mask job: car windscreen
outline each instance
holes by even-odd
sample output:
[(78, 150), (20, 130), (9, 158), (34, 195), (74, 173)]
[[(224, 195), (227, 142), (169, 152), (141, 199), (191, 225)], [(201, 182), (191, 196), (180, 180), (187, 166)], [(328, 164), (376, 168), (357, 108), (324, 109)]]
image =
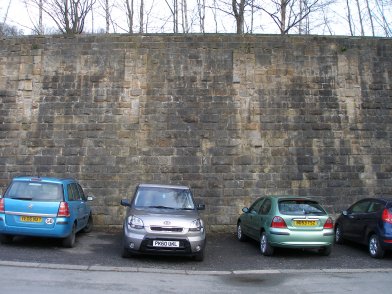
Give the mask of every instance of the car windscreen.
[(145, 208), (178, 209), (191, 210), (195, 209), (194, 203), (192, 197), (192, 195), (189, 189), (162, 188), (160, 187), (139, 187), (136, 193), (134, 200), (134, 204), (136, 208)]
[(311, 200), (301, 199), (285, 199), (287, 200), (283, 200), (279, 201), (278, 207), (281, 214), (290, 215), (326, 215), (326, 213), (324, 209), (316, 202)]
[(9, 198), (22, 200), (41, 201), (49, 201), (47, 202), (56, 201), (62, 201), (63, 199), (62, 184), (39, 182), (28, 182), (16, 181), (12, 182), (5, 195), (5, 198)]

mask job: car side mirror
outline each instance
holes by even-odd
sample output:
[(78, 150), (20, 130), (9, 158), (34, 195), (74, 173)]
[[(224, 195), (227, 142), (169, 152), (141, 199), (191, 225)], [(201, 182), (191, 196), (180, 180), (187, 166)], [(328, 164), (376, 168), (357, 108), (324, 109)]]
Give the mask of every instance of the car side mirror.
[(131, 206), (131, 204), (129, 200), (127, 199), (122, 199), (121, 201), (121, 205), (124, 206), (129, 206), (127, 207)]
[(205, 204), (197, 204), (197, 210), (205, 210)]
[(349, 213), (345, 210), (341, 212), (343, 213), (342, 214), (345, 216), (349, 215), (347, 214)]
[(93, 201), (95, 198), (96, 197), (92, 195), (88, 195), (87, 197), (87, 201)]
[(247, 207), (243, 207), (245, 208), (242, 208), (242, 212), (247, 213), (249, 212), (249, 209)]

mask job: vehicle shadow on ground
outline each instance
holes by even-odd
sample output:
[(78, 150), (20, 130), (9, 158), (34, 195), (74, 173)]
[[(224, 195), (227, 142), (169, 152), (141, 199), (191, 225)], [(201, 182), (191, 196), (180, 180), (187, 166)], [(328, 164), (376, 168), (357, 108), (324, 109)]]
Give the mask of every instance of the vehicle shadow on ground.
[(76, 237), (76, 243), (74, 248), (63, 248), (59, 239), (18, 237), (10, 244), (0, 245), (0, 252), (1, 260), (62, 264), (95, 266), (128, 267), (179, 270), (202, 270), (217, 271), (283, 269), (300, 269), (343, 268), (357, 269), (366, 268), (391, 268), (392, 253), (388, 252), (384, 259), (374, 259), (368, 256), (367, 247), (347, 242), (342, 245), (335, 245), (330, 256), (322, 256), (315, 250), (277, 249), (272, 257), (265, 257), (260, 254), (258, 242), (251, 240), (244, 242), (239, 242), (234, 233), (228, 234), (208, 234), (207, 243), (204, 262), (198, 262), (189, 257), (144, 255), (127, 258), (121, 258), (121, 232), (106, 232), (94, 231), (90, 233), (78, 233)]

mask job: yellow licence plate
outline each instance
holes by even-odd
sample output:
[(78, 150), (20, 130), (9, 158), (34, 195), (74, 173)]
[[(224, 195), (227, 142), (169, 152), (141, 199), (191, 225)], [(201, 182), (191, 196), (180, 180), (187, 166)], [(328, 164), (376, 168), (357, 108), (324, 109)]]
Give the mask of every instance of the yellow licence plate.
[(294, 220), (293, 223), (295, 226), (315, 226), (317, 225), (317, 221), (315, 220)]
[(31, 216), (21, 216), (20, 219), (21, 222), (32, 222), (37, 223), (42, 221), (42, 218), (41, 217)]

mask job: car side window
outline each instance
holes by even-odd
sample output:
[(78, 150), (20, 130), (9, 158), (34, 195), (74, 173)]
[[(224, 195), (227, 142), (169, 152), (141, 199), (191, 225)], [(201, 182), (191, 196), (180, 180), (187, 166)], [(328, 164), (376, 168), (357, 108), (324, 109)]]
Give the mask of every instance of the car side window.
[(75, 183), (73, 183), (68, 185), (68, 197), (70, 201), (75, 201), (80, 200), (79, 192), (77, 187)]
[(83, 190), (81, 186), (79, 185), (81, 184), (76, 184), (77, 188), (79, 192), (80, 197), (83, 201), (87, 201), (87, 199), (86, 195), (85, 195)]
[(257, 200), (256, 200), (249, 209), (249, 212), (252, 213), (258, 213), (263, 202), (265, 198), (261, 198)]
[(369, 207), (370, 201), (362, 201), (352, 206), (352, 208), (350, 210), (351, 213), (363, 213), (367, 212)]
[(372, 201), (370, 204), (369, 209), (368, 207), (368, 212), (371, 213), (380, 211), (384, 206), (382, 203), (376, 201)]
[(264, 215), (269, 213), (269, 212), (271, 208), (271, 201), (270, 199), (266, 199), (260, 208), (259, 213), (260, 214)]

